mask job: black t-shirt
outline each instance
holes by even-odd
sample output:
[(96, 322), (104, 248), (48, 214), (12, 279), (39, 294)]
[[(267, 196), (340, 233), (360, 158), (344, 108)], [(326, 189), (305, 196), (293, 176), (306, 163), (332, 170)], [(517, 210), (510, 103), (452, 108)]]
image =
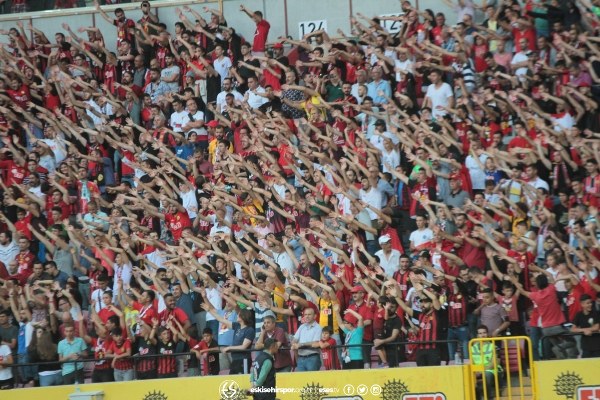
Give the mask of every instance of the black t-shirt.
[[(396, 314), (393, 318), (389, 318), (385, 321), (384, 325), (383, 336), (384, 339), (391, 337), (393, 333), (394, 329), (399, 329), (397, 330), (401, 331), (402, 323), (400, 319)], [(399, 341), (400, 340), (399, 336), (395, 341)]]
[[(591, 313), (586, 315), (581, 311), (577, 313), (573, 321), (574, 325), (579, 328), (589, 328), (596, 324), (600, 323), (600, 314), (596, 310), (592, 309)], [(584, 351), (600, 351), (600, 335), (598, 334), (591, 335), (593, 336), (582, 335), (581, 344)]]

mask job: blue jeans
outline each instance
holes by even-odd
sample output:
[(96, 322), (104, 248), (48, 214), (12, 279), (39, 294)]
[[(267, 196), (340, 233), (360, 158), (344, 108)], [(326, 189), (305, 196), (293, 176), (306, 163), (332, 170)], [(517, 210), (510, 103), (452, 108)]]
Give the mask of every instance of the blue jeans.
[(307, 357), (300, 356), (298, 357), (296, 370), (297, 372), (308, 371), (316, 371), (320, 370), (321, 366), (321, 360), (319, 354), (315, 354)]
[[(18, 378), (15, 382), (21, 382), (26, 383), (33, 379), (37, 377), (37, 366), (24, 366), (18, 368)], [(29, 363), (29, 357), (27, 353), (24, 354), (19, 354), (17, 358), (19, 364), (24, 363)]]
[(61, 370), (57, 370), (59, 371), (54, 371), (54, 373), (49, 375), (40, 375), (39, 378), (39, 382), (41, 387), (53, 386), (62, 385), (63, 382)]
[(133, 369), (127, 370), (122, 370), (114, 369), (114, 376), (115, 382), (132, 381), (134, 378), (134, 371)]
[(538, 361), (546, 357), (542, 357), (542, 354), (540, 350), (542, 332), (541, 328), (537, 327), (530, 327), (529, 335), (531, 340), (532, 345), (533, 359), (534, 361)]
[(460, 342), (462, 354), (461, 355), (462, 359), (468, 359), (468, 344), (470, 335), (469, 334), (469, 329), (467, 325), (464, 325), (459, 327), (452, 327), (448, 329), (448, 337), (447, 335), (448, 345), (449, 359), (453, 361), (457, 348), (456, 343), (449, 341), (456, 340)]

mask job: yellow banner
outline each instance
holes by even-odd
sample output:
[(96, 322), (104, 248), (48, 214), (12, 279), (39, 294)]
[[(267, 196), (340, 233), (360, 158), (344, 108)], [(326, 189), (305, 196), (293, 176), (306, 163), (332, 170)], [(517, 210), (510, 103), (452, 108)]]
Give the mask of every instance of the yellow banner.
[[(406, 368), (320, 372), (277, 373), (277, 398), (283, 400), (464, 400), (468, 396), (463, 378), (468, 375), (466, 367), (444, 366), (440, 367)], [(97, 391), (104, 391), (104, 400), (186, 400), (190, 399), (215, 400), (251, 400), (252, 396), (246, 392), (250, 387), (248, 375), (201, 377), (79, 385), (80, 394)], [(2, 392), (0, 398), (4, 400), (65, 400), (75, 393), (75, 386), (59, 386), (46, 388), (18, 389)], [(84, 400), (84, 397), (76, 396), (72, 400)]]
[(559, 361), (540, 361), (536, 363), (538, 381), (539, 399), (570, 400), (578, 400), (577, 391), (577, 387), (583, 385), (600, 385), (600, 360), (597, 358), (593, 359), (583, 359)]

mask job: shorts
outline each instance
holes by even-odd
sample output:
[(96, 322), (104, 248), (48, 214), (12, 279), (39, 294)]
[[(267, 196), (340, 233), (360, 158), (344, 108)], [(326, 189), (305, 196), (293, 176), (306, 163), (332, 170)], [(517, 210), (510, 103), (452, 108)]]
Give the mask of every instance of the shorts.
[(9, 378), (11, 379), (4, 380), (0, 380), (0, 390), (6, 390), (13, 389), (14, 387), (14, 378)]

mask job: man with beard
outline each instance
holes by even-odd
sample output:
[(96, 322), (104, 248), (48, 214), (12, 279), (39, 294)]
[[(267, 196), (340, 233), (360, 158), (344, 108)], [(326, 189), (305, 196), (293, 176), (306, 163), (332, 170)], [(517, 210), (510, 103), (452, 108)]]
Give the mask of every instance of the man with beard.
[(175, 64), (175, 59), (173, 53), (167, 53), (165, 56), (166, 67), (161, 70), (160, 76), (161, 81), (165, 83), (169, 88), (168, 92), (177, 93), (179, 92), (180, 70), (179, 66)]
[(441, 362), (441, 354), (436, 341), (442, 337), (443, 329), (443, 319), (441, 315), (441, 305), (435, 293), (431, 292), (429, 289), (425, 289), (420, 282), (413, 282), (413, 286), (417, 292), (421, 294), (420, 303), (421, 311), (416, 311), (405, 303), (402, 299), (397, 296), (396, 300), (408, 316), (419, 320), (418, 347), (416, 357), (417, 366), (439, 366)]
[(166, 83), (161, 80), (161, 73), (160, 69), (156, 68), (152, 68), (150, 71), (150, 82), (146, 85), (144, 89), (144, 93), (150, 95), (152, 102), (156, 104), (160, 97), (171, 91), (170, 87)]
[(225, 110), (223, 106), (226, 104), (226, 97), (228, 94), (232, 94), (235, 102), (236, 101), (242, 102), (244, 98), (242, 94), (232, 87), (232, 80), (229, 76), (223, 80), (222, 88), (223, 90), (217, 95), (216, 104), (216, 109), (222, 114)]
[(397, 345), (390, 344), (399, 340), (402, 326), (402, 322), (397, 313), (398, 307), (398, 303), (394, 298), (390, 298), (385, 304), (386, 316), (383, 333), (383, 338), (375, 339), (373, 343), (375, 347), (384, 346), (384, 349), (389, 367), (399, 367), (399, 354), (403, 354), (404, 350), (401, 346), (400, 350)]
[(142, 88), (134, 83), (134, 70), (130, 69), (122, 73), (121, 84), (115, 84), (117, 90), (117, 94), (118, 98), (122, 101), (126, 100), (126, 94), (129, 92), (133, 92), (137, 98), (142, 97), (143, 93)]

